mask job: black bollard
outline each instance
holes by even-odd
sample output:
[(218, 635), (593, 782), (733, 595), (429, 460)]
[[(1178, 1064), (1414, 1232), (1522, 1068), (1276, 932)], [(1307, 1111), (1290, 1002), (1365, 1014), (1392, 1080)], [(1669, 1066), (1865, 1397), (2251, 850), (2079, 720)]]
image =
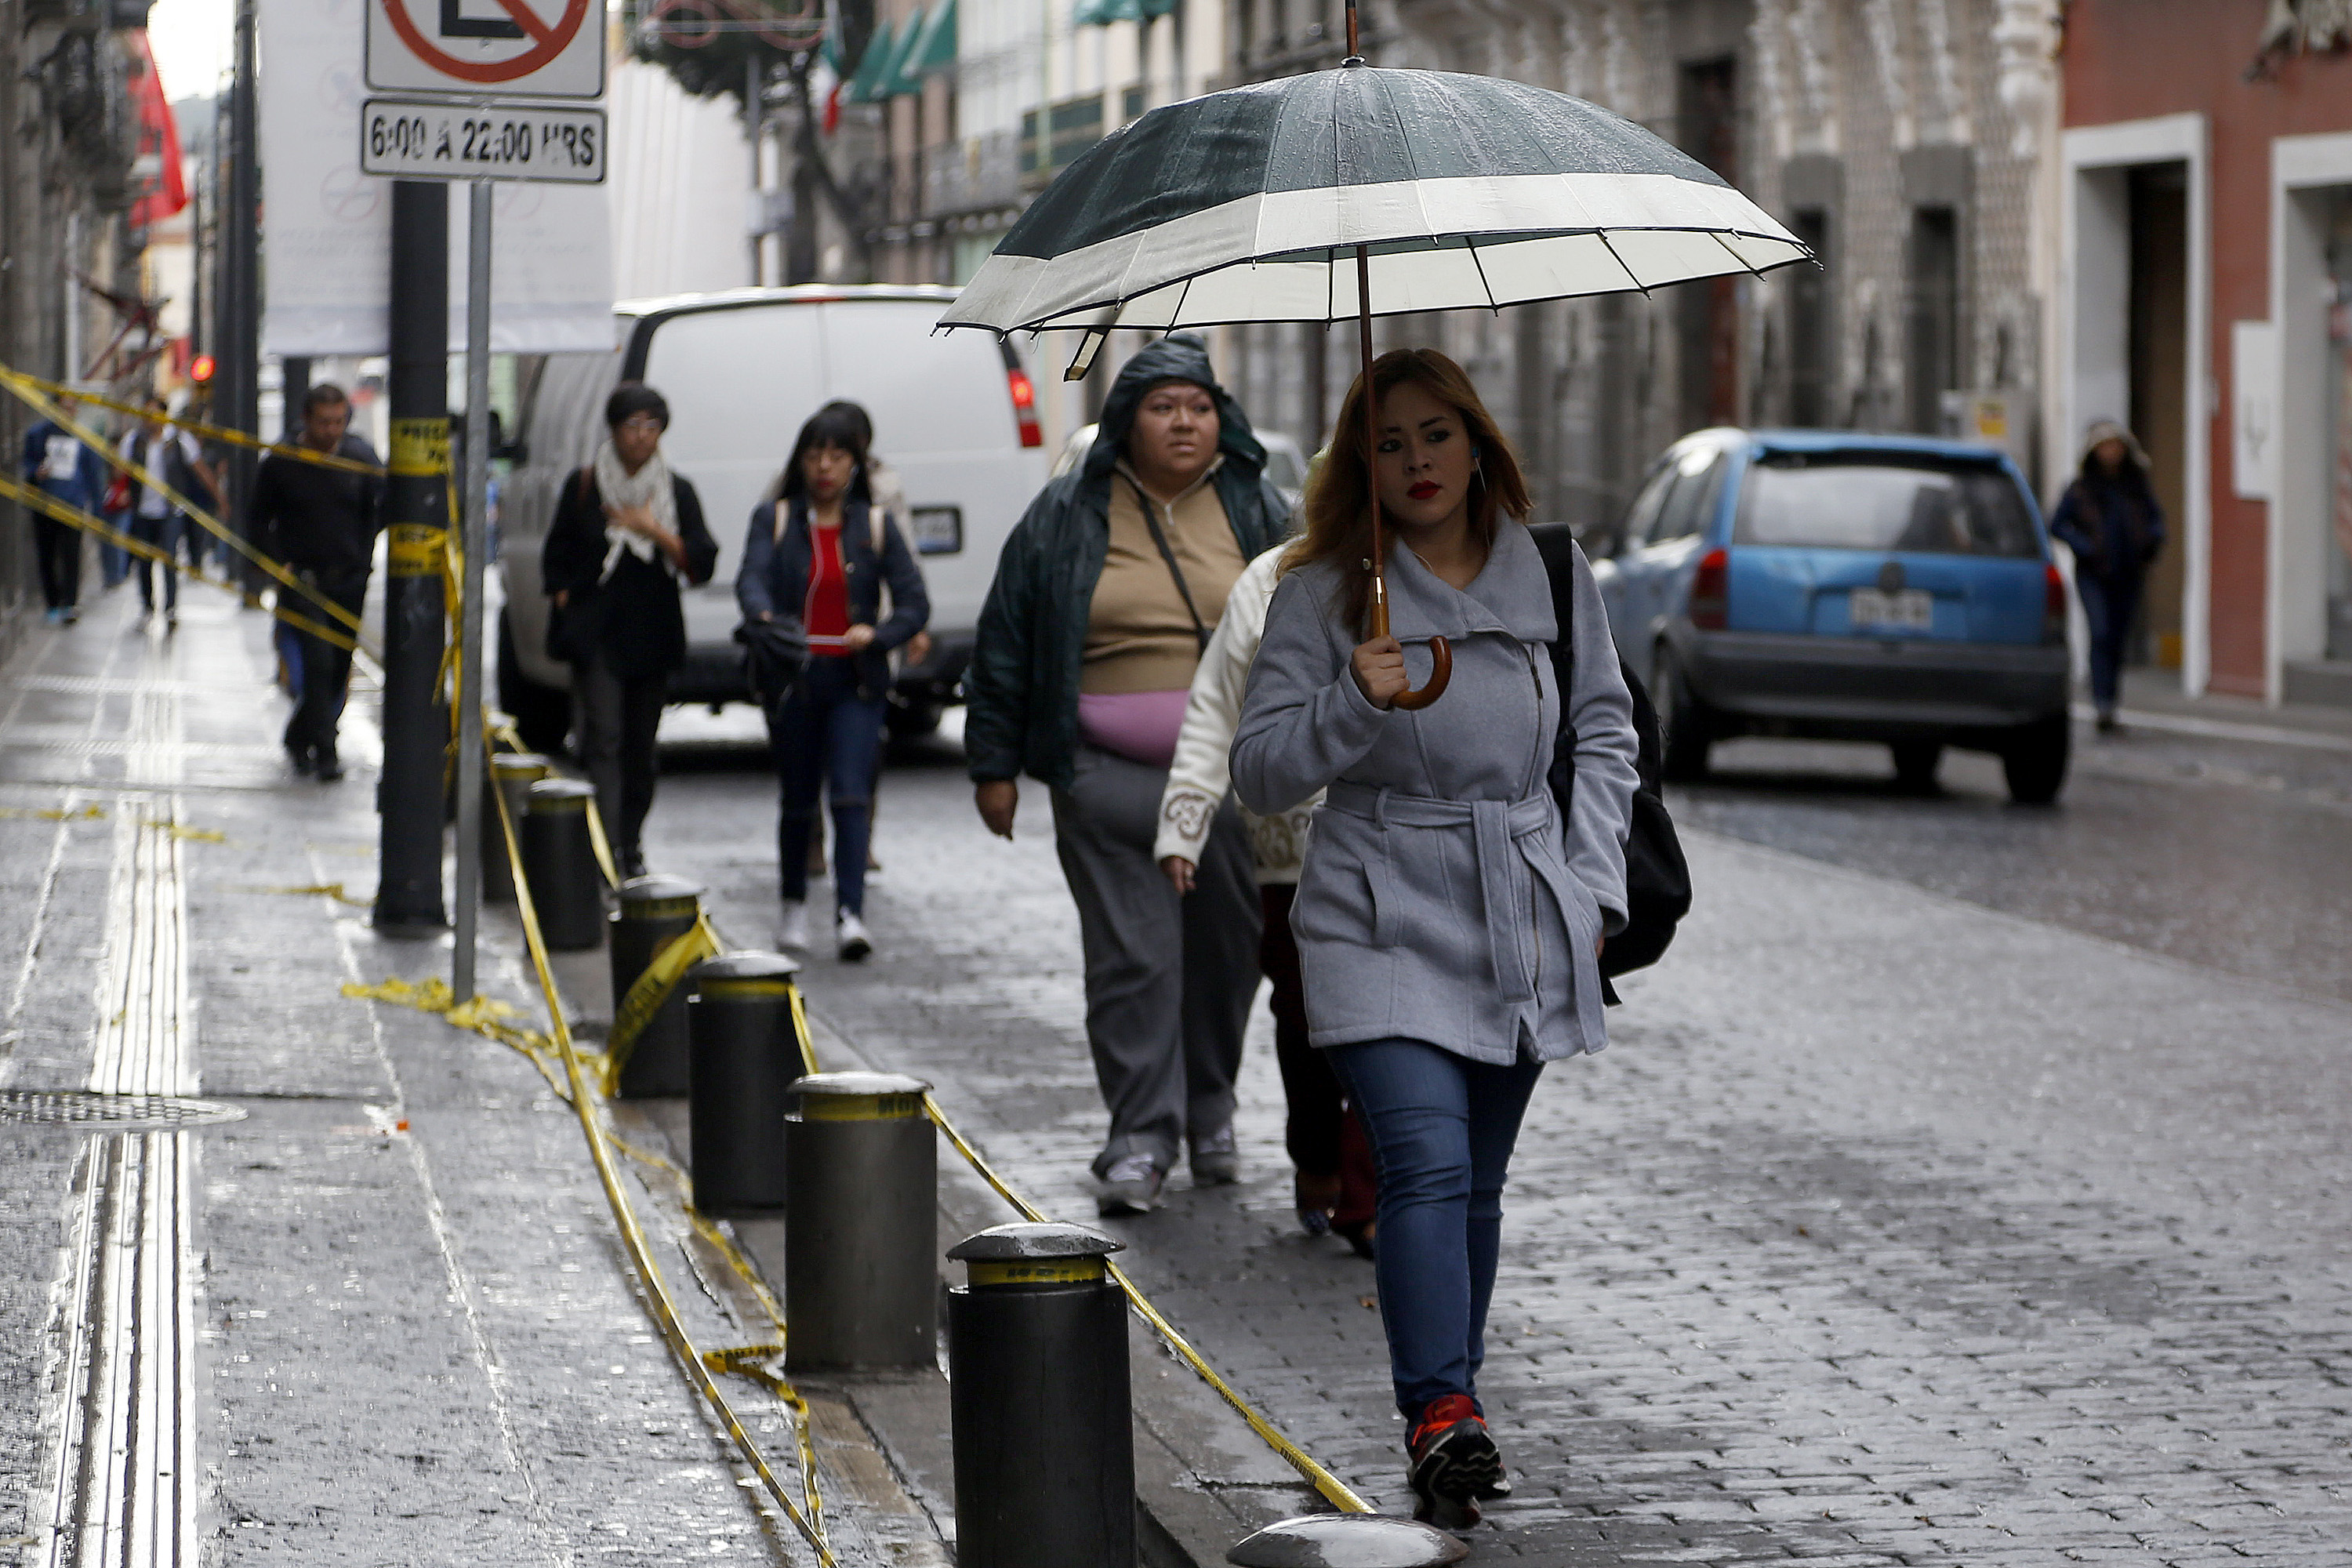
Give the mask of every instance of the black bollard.
[(794, 1370), (935, 1364), (937, 1352), (937, 1134), (922, 1103), (929, 1086), (919, 1079), (871, 1072), (834, 1072), (803, 1077), (792, 1087), (799, 1104), (784, 1127), (787, 1158), (786, 1289), (787, 1365)]
[(794, 1035), (791, 1003), (796, 962), (779, 953), (739, 952), (711, 957), (688, 972), (692, 1195), (696, 1208), (707, 1215), (751, 1217), (775, 1214), (786, 1203), (783, 1134), (791, 1086), (804, 1068)]
[[(618, 889), (618, 907), (611, 921), (609, 950), (616, 1037), (608, 1042), (608, 1050), (618, 1048), (625, 999), (662, 950), (691, 931), (699, 921), (702, 886), (676, 876), (656, 874), (630, 879)], [(687, 987), (680, 983), (639, 1029), (621, 1067), (617, 1088), (621, 1098), (682, 1096), (690, 1091), (686, 1012)]]
[[(552, 769), (547, 758), (536, 753), (498, 753), (489, 757), (490, 784), (503, 797), (520, 842), (530, 785), (549, 775)], [(486, 801), (482, 815), (482, 898), (488, 902), (514, 903), (515, 892), (504, 829), (496, 803)]]
[(1134, 1468), (1125, 1300), (1106, 1272), (1105, 1258), (1125, 1243), (1079, 1225), (1021, 1223), (991, 1227), (958, 1244), (948, 1256), (967, 1264), (969, 1287), (949, 1292), (949, 1326), (955, 1500), (960, 1568), (1133, 1568), (1136, 1559)]
[(604, 935), (603, 879), (593, 851), (586, 813), (595, 793), (592, 784), (566, 778), (546, 778), (529, 785), (521, 843), (525, 871), (543, 940), (551, 950), (580, 951), (595, 948)]

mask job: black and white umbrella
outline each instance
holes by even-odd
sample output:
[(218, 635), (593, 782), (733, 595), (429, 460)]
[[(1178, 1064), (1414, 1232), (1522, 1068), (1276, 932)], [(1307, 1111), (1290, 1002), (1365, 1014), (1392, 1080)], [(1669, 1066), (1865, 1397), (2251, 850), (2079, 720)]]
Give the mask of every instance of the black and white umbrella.
[[(1066, 375), (1082, 376), (1109, 331), (1252, 322), (1358, 321), (1362, 374), (1370, 384), (1373, 316), (1505, 305), (1632, 290), (1811, 260), (1802, 243), (1713, 172), (1633, 121), (1562, 93), (1496, 78), (1370, 68), (1359, 55), (1356, 0), (1348, 0), (1349, 59), (1339, 68), (1239, 87), (1158, 109), (1081, 154), (1024, 213), (942, 318), (941, 326), (1086, 332)], [(1371, 636), (1388, 635), (1377, 485), (1372, 486)], [(1431, 682), (1395, 700), (1407, 709), (1434, 701), (1450, 678), (1450, 650), (1433, 638)], [(1364, 400), (1369, 461), (1373, 408)]]
[(1081, 154), (1023, 214), (943, 319), (943, 324), (1014, 331), (1129, 328), (1157, 331), (1220, 323), (1343, 320), (1360, 314), (1355, 248), (1368, 247), (1370, 315), (1497, 306), (1654, 287), (1730, 272), (1759, 272), (1810, 257), (1800, 241), (1719, 176), (1636, 123), (1560, 92), (1494, 78), (1356, 65), (1237, 88), (1158, 109)]

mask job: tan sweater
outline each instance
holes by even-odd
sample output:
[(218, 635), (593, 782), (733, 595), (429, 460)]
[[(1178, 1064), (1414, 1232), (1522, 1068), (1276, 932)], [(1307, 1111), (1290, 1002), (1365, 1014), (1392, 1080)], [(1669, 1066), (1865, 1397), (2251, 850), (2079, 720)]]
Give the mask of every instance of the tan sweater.
[[(1080, 689), (1085, 695), (1185, 690), (1192, 683), (1201, 650), (1192, 618), (1150, 534), (1130, 470), (1123, 460), (1113, 478), (1108, 506), (1108, 543), (1105, 564), (1092, 598)], [(1204, 626), (1213, 631), (1230, 594), (1246, 563), (1212, 480), (1214, 465), (1171, 505), (1156, 509)]]

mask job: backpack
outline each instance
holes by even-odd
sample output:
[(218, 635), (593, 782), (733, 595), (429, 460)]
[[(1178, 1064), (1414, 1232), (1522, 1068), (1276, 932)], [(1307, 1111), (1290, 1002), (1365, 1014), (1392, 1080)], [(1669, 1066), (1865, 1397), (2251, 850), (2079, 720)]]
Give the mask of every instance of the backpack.
[[(1687, 865), (1662, 795), (1663, 740), (1656, 715), (1643, 683), (1620, 662), (1631, 700), (1637, 746), (1637, 787), (1632, 800), (1625, 854), (1628, 921), (1624, 929), (1606, 940), (1600, 962), (1605, 1002), (1620, 1001), (1610, 978), (1654, 963), (1665, 952), (1693, 898)], [(1552, 647), (1554, 671), (1562, 703), (1560, 726), (1548, 782), (1567, 822), (1574, 786), (1577, 736), (1567, 702), (1573, 687), (1574, 540), (1567, 524), (1541, 524), (1528, 528), (1545, 563), (1559, 630)]]

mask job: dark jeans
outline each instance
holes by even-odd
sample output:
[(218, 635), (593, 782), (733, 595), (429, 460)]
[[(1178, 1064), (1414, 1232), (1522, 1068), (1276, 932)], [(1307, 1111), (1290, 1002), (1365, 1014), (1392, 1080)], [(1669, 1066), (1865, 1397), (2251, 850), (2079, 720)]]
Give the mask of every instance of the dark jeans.
[(1418, 1041), (1390, 1039), (1333, 1047), (1334, 1063), (1371, 1141), (1380, 1173), (1376, 1274), (1398, 1407), (1410, 1424), (1433, 1399), (1450, 1394), (1475, 1394), (1475, 1377), (1483, 1361), (1483, 1333), (1498, 1263), (1502, 1191), (1516, 1135), (1543, 1064), (1524, 1059), (1505, 1067), (1478, 1063)]
[(52, 610), (73, 608), (78, 602), (83, 546), (81, 531), (48, 517), (36, 514), (32, 518), (38, 572), (47, 607)]
[(1373, 1219), (1376, 1184), (1368, 1146), (1328, 1054), (1310, 1045), (1298, 949), (1288, 920), (1297, 891), (1296, 884), (1268, 883), (1260, 887), (1263, 923), (1259, 952), (1260, 967), (1270, 985), (1269, 1005), (1275, 1025), (1276, 1055), (1286, 1099), (1286, 1150), (1301, 1177), (1342, 1179), (1341, 1196), (1333, 1218), (1350, 1226)]
[(1088, 1043), (1111, 1127), (1093, 1169), (1099, 1177), (1128, 1154), (1149, 1153), (1162, 1173), (1171, 1170), (1184, 1144), (1213, 1137), (1231, 1126), (1247, 1018), (1258, 984), (1259, 907), (1247, 835), (1230, 802), (1217, 812), (1190, 895), (1179, 896), (1151, 855), (1168, 771), (1081, 744), (1069, 787), (1052, 793), (1056, 851), (1077, 909), (1084, 962)]
[(836, 910), (861, 916), (871, 832), (871, 804), (879, 765), (885, 703), (881, 696), (859, 696), (855, 659), (815, 656), (790, 694), (769, 713), (771, 742), (781, 788), (778, 847), (782, 898), (794, 901), (807, 899), (809, 844), (821, 795), (829, 792), (834, 839), (832, 857)]
[[(344, 705), (352, 652), (296, 627), (301, 670), (300, 694), (284, 735), (288, 748), (326, 763), (336, 758), (338, 722)], [(303, 569), (298, 575), (318, 594), (357, 616), (364, 602), (369, 574), (325, 574)], [(287, 590), (286, 606), (320, 626), (349, 637), (351, 628), (307, 595)]]
[(2089, 668), (2094, 702), (2102, 713), (2112, 712), (2118, 703), (2122, 668), (2143, 584), (2137, 578), (2113, 580), (2084, 574), (2077, 577), (2078, 592), (2084, 609), (2089, 638)]
[(640, 856), (643, 826), (654, 800), (657, 777), (656, 734), (667, 691), (667, 674), (625, 679), (614, 674), (601, 659), (573, 666), (574, 739), (581, 763), (596, 788), (598, 810), (616, 857), (628, 861)]
[(122, 531), (132, 538), (163, 551), (167, 561), (158, 563), (142, 555), (136, 557), (135, 568), (142, 605), (150, 611), (155, 607), (152, 579), (159, 571), (163, 578), (165, 609), (176, 609), (178, 574), (176, 563), (180, 539), (185, 529), (185, 519), (174, 510), (158, 518), (144, 518), (133, 513), (126, 519), (127, 525)]

